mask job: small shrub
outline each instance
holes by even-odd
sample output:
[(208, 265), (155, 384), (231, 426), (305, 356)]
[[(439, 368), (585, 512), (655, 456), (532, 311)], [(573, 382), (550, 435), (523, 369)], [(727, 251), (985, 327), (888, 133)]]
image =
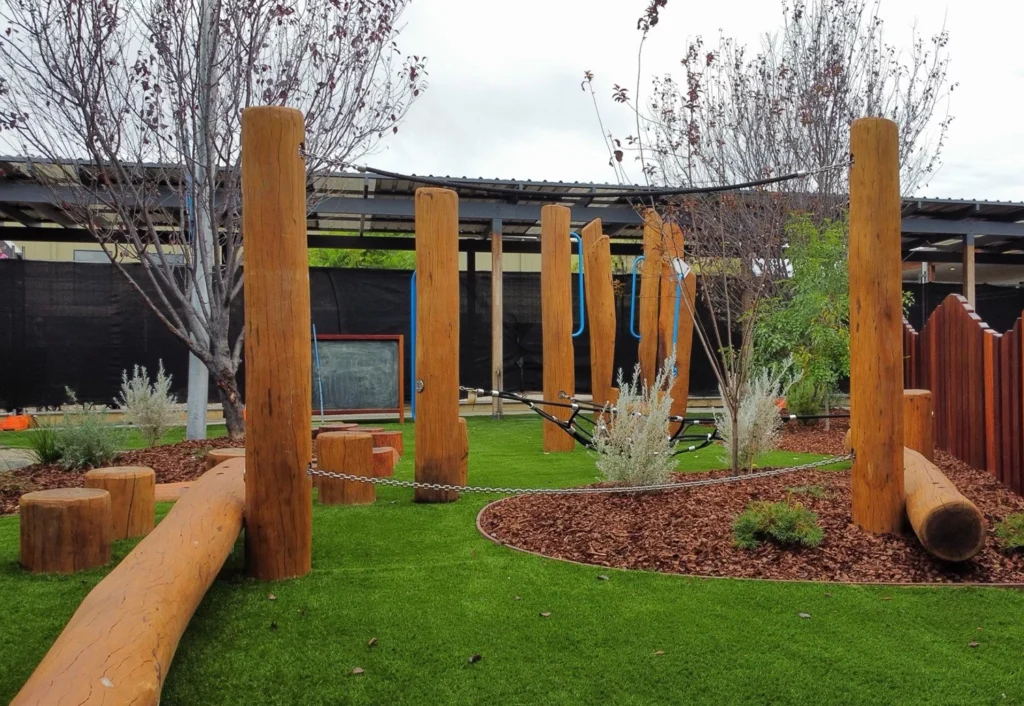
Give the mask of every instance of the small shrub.
[(995, 532), (1005, 549), (1010, 550), (1017, 550), (1024, 549), (1024, 513), (1015, 513), (1009, 515), (1001, 522), (996, 525)]
[(783, 421), (775, 402), (783, 393), (790, 366), (786, 364), (778, 372), (763, 371), (753, 374), (741, 399), (737, 416), (737, 423), (734, 431), (732, 415), (727, 407), (722, 415), (716, 415), (715, 420), (724, 445), (726, 461), (732, 463), (735, 448), (739, 469), (751, 470), (757, 458), (775, 447)]
[(35, 456), (38, 463), (49, 464), (58, 462), (61, 458), (61, 452), (58, 443), (58, 434), (55, 428), (51, 426), (42, 426), (28, 433), (28, 448)]
[(817, 388), (812, 381), (806, 378), (802, 378), (790, 386), (786, 394), (786, 405), (788, 412), (799, 416), (810, 415), (818, 415), (824, 410), (826, 393)]
[(132, 377), (128, 377), (127, 371), (122, 371), (121, 396), (114, 401), (124, 409), (129, 422), (139, 430), (147, 446), (155, 446), (164, 433), (174, 424), (176, 416), (174, 408), (177, 400), (170, 393), (172, 376), (166, 375), (160, 360), (155, 382), (151, 383), (146, 368), (138, 365), (134, 366)]
[(785, 502), (774, 502), (758, 501), (748, 505), (744, 512), (737, 516), (733, 524), (733, 535), (735, 546), (746, 549), (758, 548), (762, 541), (769, 541), (782, 546), (794, 545), (812, 547), (820, 545), (823, 540), (823, 532), (818, 523), (818, 516), (800, 504), (792, 504)]
[(604, 413), (594, 432), (594, 447), (598, 454), (596, 465), (605, 480), (632, 487), (666, 482), (676, 465), (673, 446), (667, 433), (672, 398), (665, 390), (670, 389), (673, 381), (672, 365), (667, 361), (654, 383), (649, 389), (640, 382), (640, 366), (635, 367), (631, 382), (626, 382), (620, 369), (618, 376), (619, 398), (615, 408)]
[(827, 494), (825, 490), (822, 486), (814, 485), (809, 485), (807, 486), (799, 486), (789, 487), (786, 489), (789, 494), (805, 495), (813, 498), (820, 499), (826, 497)]
[(66, 387), (69, 403), (66, 407), (61, 424), (53, 427), (56, 435), (55, 445), (60, 454), (60, 463), (67, 470), (72, 470), (108, 465), (117, 457), (123, 438), (121, 431), (104, 420), (103, 415), (104, 408), (89, 404), (79, 404), (73, 391)]

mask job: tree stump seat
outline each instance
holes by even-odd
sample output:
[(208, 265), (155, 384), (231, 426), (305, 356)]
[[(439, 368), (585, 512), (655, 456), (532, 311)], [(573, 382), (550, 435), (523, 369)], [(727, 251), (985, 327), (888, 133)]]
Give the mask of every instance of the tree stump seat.
[(110, 493), (111, 513), (111, 539), (123, 539), (144, 536), (155, 527), (155, 471), (150, 467), (109, 467), (91, 470), (84, 475), (85, 487), (105, 490)]
[(104, 565), (111, 560), (111, 497), (109, 491), (93, 488), (67, 488), (37, 491), (24, 494), (20, 500), (20, 563), (32, 573), (71, 573)]
[(322, 425), (312, 430), (313, 439), (316, 439), (319, 434), (323, 433), (344, 431), (348, 431), (356, 429), (358, 425), (355, 423), (337, 423)]
[(404, 455), (404, 443), (402, 431), (380, 431), (378, 432), (372, 432), (374, 447), (391, 447), (397, 452), (398, 456)]
[(221, 449), (214, 449), (208, 452), (205, 459), (206, 466), (206, 470), (210, 470), (215, 466), (228, 460), (235, 458), (245, 458), (245, 448), (223, 448)]
[(394, 473), (394, 467), (397, 460), (397, 453), (392, 447), (373, 447), (373, 457), (374, 477), (392, 477)]
[[(348, 432), (323, 434), (318, 439), (319, 450), (318, 467), (322, 470), (372, 478), (375, 474), (374, 465), (372, 439), (371, 435)], [(319, 503), (325, 505), (348, 505), (371, 504), (375, 501), (375, 486), (371, 483), (359, 481), (349, 481), (320, 476), (317, 485)]]

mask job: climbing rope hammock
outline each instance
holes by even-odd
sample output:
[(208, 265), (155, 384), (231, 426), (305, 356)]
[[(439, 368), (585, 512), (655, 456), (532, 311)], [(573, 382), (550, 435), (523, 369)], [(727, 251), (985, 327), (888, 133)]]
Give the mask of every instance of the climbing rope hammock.
[[(487, 395), (522, 404), (559, 428), (586, 448), (594, 449), (594, 434), (599, 424), (596, 416), (607, 413), (616, 414), (616, 407), (606, 408), (598, 404), (560, 393), (560, 401), (535, 399), (504, 390), (490, 390), (460, 386), (460, 392), (471, 393), (480, 396)], [(709, 432), (694, 432), (695, 427), (715, 427), (714, 420), (671, 415), (666, 420), (671, 424), (677, 424), (676, 431), (668, 439), (676, 448), (674, 455), (696, 451), (708, 447), (715, 441), (722, 440), (716, 428)], [(850, 418), (848, 414), (802, 415), (779, 413), (784, 421), (834, 419)], [(568, 409), (570, 413), (568, 419), (563, 419), (550, 412), (545, 408)]]
[[(460, 387), (461, 392), (474, 393), (481, 396), (488, 395), (523, 404), (546, 420), (557, 426), (586, 448), (594, 449), (594, 436), (599, 423), (596, 417), (604, 413), (616, 413), (615, 407), (608, 408), (586, 401), (563, 395), (560, 401), (537, 400), (503, 390), (487, 390), (476, 388)], [(677, 447), (673, 455), (695, 451), (705, 448), (720, 438), (715, 430), (709, 433), (698, 433), (692, 431), (694, 427), (711, 426), (707, 419), (692, 419), (674, 415), (668, 417), (668, 422), (678, 425), (675, 432), (669, 435), (669, 441)], [(563, 419), (549, 412), (546, 408), (567, 409), (571, 411), (567, 419)]]

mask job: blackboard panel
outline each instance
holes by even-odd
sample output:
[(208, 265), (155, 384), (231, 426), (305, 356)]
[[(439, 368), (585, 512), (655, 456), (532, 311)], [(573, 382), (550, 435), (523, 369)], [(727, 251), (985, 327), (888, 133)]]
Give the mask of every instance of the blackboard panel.
[(403, 405), (401, 385), (402, 361), (402, 336), (318, 336), (316, 342), (319, 354), (319, 381), (317, 377), (316, 362), (314, 357), (313, 384), (313, 400), (315, 408), (319, 409), (321, 386), (324, 409), (330, 411), (382, 411), (399, 412)]

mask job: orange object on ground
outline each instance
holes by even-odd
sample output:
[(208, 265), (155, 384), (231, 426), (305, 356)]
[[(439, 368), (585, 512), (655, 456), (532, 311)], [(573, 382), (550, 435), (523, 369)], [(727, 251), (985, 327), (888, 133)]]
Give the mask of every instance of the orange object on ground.
[(33, 426), (34, 418), (30, 415), (9, 415), (0, 421), (0, 431), (23, 431), (28, 429)]

